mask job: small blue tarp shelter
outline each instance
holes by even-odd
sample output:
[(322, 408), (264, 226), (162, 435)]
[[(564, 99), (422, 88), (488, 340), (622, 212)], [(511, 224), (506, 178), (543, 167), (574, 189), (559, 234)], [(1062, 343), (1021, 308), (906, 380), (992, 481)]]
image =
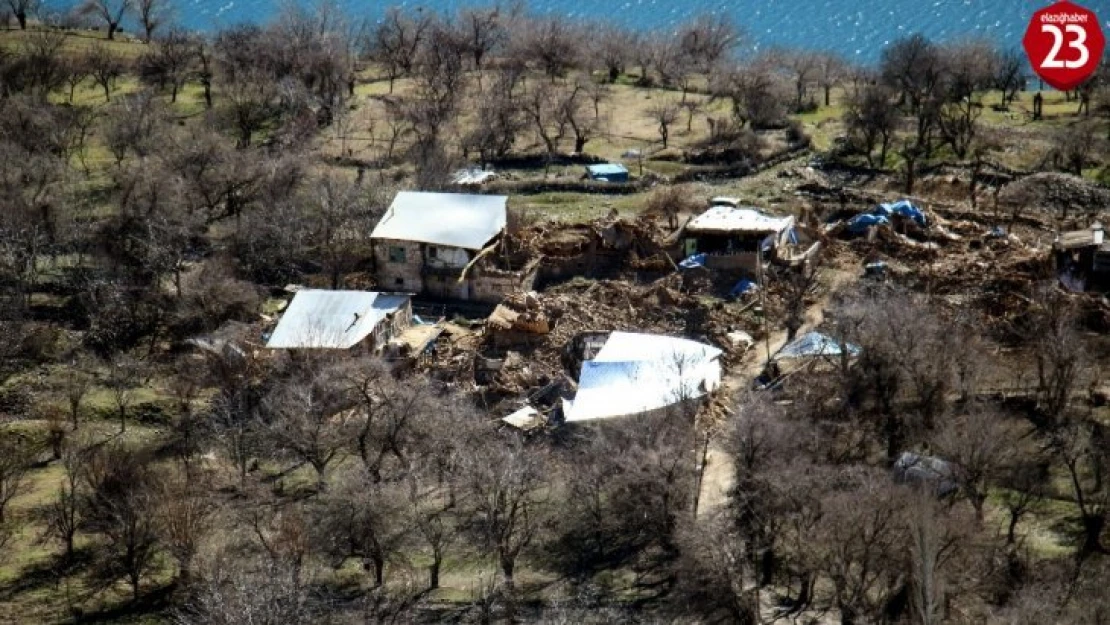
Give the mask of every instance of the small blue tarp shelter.
[[(774, 358), (804, 358), (826, 356), (838, 356), (842, 354), (841, 344), (829, 336), (816, 332), (809, 332), (786, 346)], [(850, 356), (856, 356), (861, 352), (860, 347), (850, 344), (844, 344)]]
[(626, 167), (620, 164), (614, 163), (604, 163), (600, 164), (590, 165), (586, 167), (588, 177), (593, 180), (608, 182), (629, 182), (629, 173)]

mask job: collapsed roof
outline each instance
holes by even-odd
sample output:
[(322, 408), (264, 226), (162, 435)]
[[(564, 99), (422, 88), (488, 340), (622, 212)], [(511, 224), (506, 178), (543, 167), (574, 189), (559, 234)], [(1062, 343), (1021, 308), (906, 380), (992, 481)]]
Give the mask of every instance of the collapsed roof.
[(563, 412), (566, 422), (583, 421), (638, 414), (666, 407), (688, 399), (700, 397), (719, 387), (721, 374), (719, 359), (722, 350), (693, 341), (666, 336), (619, 332), (613, 332), (595, 358), (583, 363), (575, 400), (564, 400)]
[(360, 291), (338, 291), (305, 289), (298, 291), (282, 316), (267, 343), (267, 348), (319, 348), (346, 349), (354, 346), (371, 334), (381, 321), (407, 304), (410, 296)]
[(692, 233), (705, 232), (731, 233), (736, 232), (763, 233), (779, 233), (791, 227), (794, 223), (794, 218), (790, 216), (779, 218), (770, 216), (752, 208), (735, 208), (720, 205), (712, 207), (692, 220), (686, 225), (685, 230)]
[(388, 210), (372, 232), (371, 238), (409, 241), (474, 250), (480, 250), (506, 227), (508, 196), (403, 191), (398, 193)]

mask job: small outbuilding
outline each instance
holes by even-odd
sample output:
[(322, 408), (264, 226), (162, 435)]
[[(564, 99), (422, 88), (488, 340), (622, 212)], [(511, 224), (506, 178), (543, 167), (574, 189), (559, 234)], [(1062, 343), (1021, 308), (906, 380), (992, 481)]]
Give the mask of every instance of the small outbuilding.
[(795, 221), (793, 216), (774, 217), (752, 208), (736, 208), (725, 205), (715, 205), (686, 224), (681, 235), (684, 257), (705, 254), (703, 266), (713, 270), (739, 269), (750, 272), (756, 272), (760, 258), (768, 259), (777, 247), (785, 247), (791, 243)]
[(324, 290), (304, 289), (297, 292), (269, 337), (265, 347), (273, 349), (347, 349), (356, 348), (372, 352), (384, 347), (392, 338), (401, 334), (411, 325), (412, 313), (410, 296), (406, 294), (391, 294), (362, 291)]
[(1106, 241), (1104, 225), (1096, 220), (1089, 228), (1060, 234), (1054, 244), (1055, 257), (1057, 272), (1063, 284), (1074, 291), (1095, 290), (1110, 290), (1110, 241)]
[(617, 163), (604, 163), (586, 166), (586, 177), (591, 180), (605, 182), (628, 182), (630, 178), (628, 170), (624, 165)]

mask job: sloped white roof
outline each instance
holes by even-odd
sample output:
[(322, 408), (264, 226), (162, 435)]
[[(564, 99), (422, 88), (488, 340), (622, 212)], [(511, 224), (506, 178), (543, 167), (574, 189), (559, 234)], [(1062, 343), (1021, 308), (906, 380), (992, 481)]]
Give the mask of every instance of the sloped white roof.
[(371, 239), (389, 239), (410, 241), (475, 250), (479, 250), (506, 227), (507, 196), (402, 191), (398, 193), (391, 205), (371, 234)]
[(696, 217), (687, 224), (686, 230), (694, 232), (701, 231), (724, 231), (729, 232), (738, 231), (771, 233), (783, 231), (793, 225), (795, 219), (791, 216), (779, 218), (770, 216), (757, 210), (749, 208), (734, 208), (726, 206), (714, 206)]
[(637, 414), (666, 407), (683, 400), (700, 397), (719, 386), (721, 374), (719, 359), (721, 350), (697, 342), (665, 336), (618, 332), (613, 332), (595, 359), (583, 363), (578, 391), (573, 401), (564, 401), (563, 410), (566, 421), (573, 422)]
[(322, 348), (345, 349), (352, 347), (371, 334), (380, 322), (388, 315), (403, 307), (409, 299), (408, 295), (387, 294), (361, 291), (339, 291), (306, 289), (298, 291), (285, 311), (267, 343), (268, 348)]

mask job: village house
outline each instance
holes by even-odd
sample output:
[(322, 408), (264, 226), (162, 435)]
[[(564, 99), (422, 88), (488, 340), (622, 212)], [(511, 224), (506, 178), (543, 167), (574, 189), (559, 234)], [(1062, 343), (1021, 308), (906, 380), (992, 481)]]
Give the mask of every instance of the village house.
[(1106, 241), (1104, 227), (1101, 222), (1096, 221), (1089, 228), (1077, 231), (1061, 233), (1054, 244), (1057, 271), (1062, 283), (1073, 291), (1097, 290), (1110, 290), (1110, 241)]
[(628, 170), (624, 165), (617, 163), (603, 163), (586, 166), (586, 177), (591, 180), (603, 182), (628, 182), (630, 179)]
[(392, 339), (399, 336), (409, 328), (413, 320), (410, 295), (359, 291), (341, 291), (303, 289), (297, 292), (269, 337), (266, 346), (273, 349), (356, 349), (371, 353), (380, 350)]
[(759, 259), (767, 260), (770, 256), (760, 252), (774, 253), (777, 248), (790, 246), (792, 236), (796, 237), (794, 230), (795, 221), (792, 216), (773, 217), (752, 208), (735, 208), (724, 205), (715, 205), (686, 224), (680, 237), (684, 257), (705, 255), (699, 263), (712, 270), (741, 270), (753, 273), (757, 271)]
[(434, 298), (496, 303), (507, 293), (519, 290), (530, 290), (534, 281), (536, 262), (516, 269), (498, 267), (496, 254), (507, 224), (507, 196), (404, 191), (399, 193), (371, 234), (375, 273), (379, 289), (420, 293)]

